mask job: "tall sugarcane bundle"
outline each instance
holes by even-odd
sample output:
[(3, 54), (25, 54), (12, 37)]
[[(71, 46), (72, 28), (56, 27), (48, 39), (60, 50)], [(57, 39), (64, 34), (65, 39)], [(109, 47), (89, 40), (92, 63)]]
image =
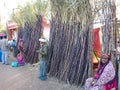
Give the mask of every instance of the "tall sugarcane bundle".
[(105, 0), (105, 2), (101, 5), (103, 5), (102, 12), (105, 22), (104, 20), (103, 24), (104, 26), (102, 28), (103, 35), (102, 39), (103, 43), (102, 41), (103, 45), (103, 52), (106, 53), (110, 53), (111, 55), (111, 59), (115, 67), (116, 71), (116, 75), (118, 75), (117, 77), (118, 79), (119, 75), (118, 72), (119, 74), (117, 60), (116, 56), (117, 58), (116, 54), (111, 52), (111, 50), (116, 49), (117, 49), (117, 44), (116, 46), (117, 42), (117, 27), (116, 29), (117, 25), (116, 12), (116, 8), (115, 1), (113, 0)]
[(41, 36), (41, 34), (42, 30), (41, 32), (42, 28), (42, 17), (40, 16), (38, 16), (38, 20), (35, 24), (34, 26), (28, 23), (25, 23), (24, 32), (23, 38), (24, 42), (24, 48), (25, 52), (24, 55), (25, 53), (25, 58), (26, 60), (25, 61), (32, 64), (33, 63), (39, 62), (38, 61), (38, 53), (35, 51), (39, 49), (39, 39)]
[(18, 27), (18, 31), (17, 42), (16, 52), (13, 54), (15, 54), (15, 58), (19, 52), (18, 45), (20, 40), (23, 36), (24, 29), (22, 28), (24, 27)]
[(93, 43), (92, 23), (89, 0), (51, 0), (51, 4), (52, 16), (50, 33), (49, 46), (49, 55), (48, 72), (50, 76), (52, 76), (56, 77), (61, 80), (63, 80), (70, 83), (70, 84), (81, 85), (84, 83), (86, 78), (88, 78), (89, 75), (91, 75), (91, 68), (90, 68), (92, 63), (88, 63), (91, 62), (92, 62), (93, 44), (92, 46)]
[(117, 31), (116, 26), (116, 22), (117, 24), (116, 19), (116, 10), (115, 1), (113, 0), (102, 0), (104, 1), (100, 3), (102, 3), (101, 5), (102, 9), (101, 7), (102, 11), (101, 13), (102, 19), (101, 18), (102, 26), (102, 49), (103, 53), (106, 53), (111, 54), (111, 59), (113, 62), (116, 68), (116, 58), (115, 54), (111, 52), (111, 50), (116, 49), (116, 40), (117, 38), (116, 29)]
[[(111, 50), (116, 49), (116, 40), (117, 38), (116, 29), (117, 31), (116, 26), (116, 22), (117, 24), (116, 19), (116, 8), (115, 1), (113, 0), (103, 0), (101, 1), (97, 0), (94, 2), (95, 8), (96, 13), (95, 16), (97, 13), (98, 18), (97, 16), (98, 21), (95, 23), (99, 23), (101, 25), (102, 35), (102, 53), (105, 53), (110, 54), (111, 52)], [(111, 54), (111, 61), (112, 59), (114, 63), (115, 60), (115, 55)]]
[(103, 26), (102, 29), (103, 36), (102, 34), (103, 38), (102, 36), (103, 45), (102, 43), (103, 47), (103, 52), (108, 53), (110, 53), (110, 50), (114, 49), (115, 47), (116, 49), (116, 44), (115, 46), (116, 42), (116, 12), (115, 14), (116, 10), (115, 2), (112, 0), (104, 0), (104, 2), (102, 2), (102, 12), (103, 20), (105, 21), (102, 21)]
[[(23, 45), (24, 51), (24, 53), (23, 51), (26, 60), (25, 61), (29, 63), (36, 63), (38, 60), (38, 53), (36, 53), (36, 50), (40, 49), (39, 48), (39, 41), (38, 41), (41, 36), (42, 32), (43, 32), (42, 29), (42, 18), (45, 14), (45, 10), (47, 5), (46, 3), (48, 2), (44, 2), (41, 0), (37, 0), (33, 3), (27, 3), (25, 6), (21, 7), (23, 6), (18, 6), (17, 10), (18, 9), (15, 13), (14, 11), (15, 16), (14, 14), (12, 18), (13, 19), (17, 22), (20, 27), (24, 27), (23, 29), (23, 33), (21, 34), (18, 33), (20, 37), (18, 37), (18, 39), (23, 38), (24, 42), (24, 47)], [(23, 36), (20, 36), (21, 35)]]
[(18, 27), (18, 33), (17, 42), (17, 46), (18, 44), (19, 38), (20, 40), (23, 36), (24, 29), (22, 27)]

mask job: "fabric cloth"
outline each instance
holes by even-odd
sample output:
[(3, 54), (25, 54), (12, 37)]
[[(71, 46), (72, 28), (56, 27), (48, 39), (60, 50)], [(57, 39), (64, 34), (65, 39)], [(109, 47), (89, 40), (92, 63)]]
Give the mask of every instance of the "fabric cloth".
[(2, 51), (8, 51), (8, 40), (6, 39), (2, 39), (1, 43), (1, 47)]
[(8, 62), (8, 51), (2, 51), (2, 64), (6, 64), (7, 66)]
[(1, 40), (0, 38), (0, 50), (1, 48), (2, 38)]
[(88, 78), (86, 81), (85, 86), (85, 90), (111, 90), (109, 87), (109, 89), (105, 86), (110, 86), (110, 88), (112, 84), (114, 88), (117, 88), (117, 83), (115, 77), (115, 70), (113, 65), (111, 61), (107, 62), (109, 63), (103, 68), (105, 69), (101, 68), (102, 69), (104, 70), (100, 72), (103, 72), (99, 75), (101, 76), (97, 75), (94, 77), (98, 78), (95, 83), (96, 84), (91, 85), (92, 81), (96, 78)]
[(46, 70), (46, 66), (47, 60), (41, 60), (40, 63), (40, 77), (38, 77), (42, 80), (46, 80), (47, 79)]
[(39, 41), (42, 42), (46, 42), (48, 41), (44, 38), (40, 38)]
[(102, 58), (110, 58), (110, 55), (106, 54), (102, 54)]
[(11, 63), (11, 66), (14, 67), (18, 67), (18, 62), (15, 61)]
[(8, 64), (8, 52), (9, 54), (8, 49), (8, 40), (4, 38), (3, 40), (2, 38), (1, 44), (2, 56), (2, 64)]
[(47, 60), (48, 58), (48, 46), (46, 42), (40, 49), (39, 52), (39, 60)]
[(18, 65), (19, 66), (23, 66), (25, 63), (25, 59), (22, 53), (19, 53), (17, 57)]
[(100, 36), (99, 34), (100, 28), (97, 28), (93, 30), (94, 38), (94, 42), (93, 46), (95, 47), (93, 47), (94, 51), (101, 51)]

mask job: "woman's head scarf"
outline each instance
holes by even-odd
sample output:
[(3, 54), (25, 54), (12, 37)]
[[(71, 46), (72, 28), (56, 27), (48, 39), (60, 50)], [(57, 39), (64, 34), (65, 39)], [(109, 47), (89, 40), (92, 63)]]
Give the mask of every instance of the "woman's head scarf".
[[(102, 54), (101, 57), (100, 62), (100, 66), (102, 66), (108, 63), (111, 57), (109, 54)], [(102, 63), (102, 59), (107, 59), (107, 62), (106, 63)]]

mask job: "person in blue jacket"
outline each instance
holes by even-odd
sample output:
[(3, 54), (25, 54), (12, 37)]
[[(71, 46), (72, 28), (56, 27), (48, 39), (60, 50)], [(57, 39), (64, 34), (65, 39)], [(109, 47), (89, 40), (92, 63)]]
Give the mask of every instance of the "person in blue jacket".
[(1, 46), (1, 42), (3, 37), (1, 35), (0, 37), (0, 62), (2, 62), (2, 53)]

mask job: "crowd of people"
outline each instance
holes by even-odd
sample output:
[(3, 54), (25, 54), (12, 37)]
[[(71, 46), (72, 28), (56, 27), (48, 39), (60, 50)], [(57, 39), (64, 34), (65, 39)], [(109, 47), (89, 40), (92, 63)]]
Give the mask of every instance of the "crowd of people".
[(23, 43), (24, 43), (22, 39), (19, 40), (19, 43), (17, 48), (17, 43), (15, 39), (11, 40), (13, 41), (8, 41), (7, 36), (8, 35), (3, 35), (5, 36), (0, 36), (0, 60), (2, 63), (2, 64), (6, 65), (10, 64), (9, 60), (9, 56), (11, 48), (13, 49), (13, 55), (16, 59), (16, 61), (13, 61), (11, 64), (13, 67), (15, 62), (17, 65), (17, 66), (21, 66), (25, 65), (25, 60), (23, 55), (20, 49), (23, 48)]
[[(12, 47), (13, 51), (13, 55), (16, 59), (16, 61), (13, 61), (11, 64), (12, 67), (23, 66), (25, 65), (25, 60), (24, 51), (23, 44), (24, 46), (24, 41), (23, 39), (19, 39), (18, 46), (16, 41), (14, 38), (12, 41), (8, 41), (6, 34), (5, 36), (0, 36), (0, 61), (3, 62), (1, 63), (6, 65), (10, 64), (9, 59), (9, 53)], [(39, 40), (40, 44), (40, 48), (41, 49), (37, 50), (37, 52), (39, 56), (40, 63), (39, 72), (39, 79), (41, 80), (45, 80), (47, 79), (46, 68), (48, 57), (48, 48), (47, 39), (43, 38), (40, 38)]]

